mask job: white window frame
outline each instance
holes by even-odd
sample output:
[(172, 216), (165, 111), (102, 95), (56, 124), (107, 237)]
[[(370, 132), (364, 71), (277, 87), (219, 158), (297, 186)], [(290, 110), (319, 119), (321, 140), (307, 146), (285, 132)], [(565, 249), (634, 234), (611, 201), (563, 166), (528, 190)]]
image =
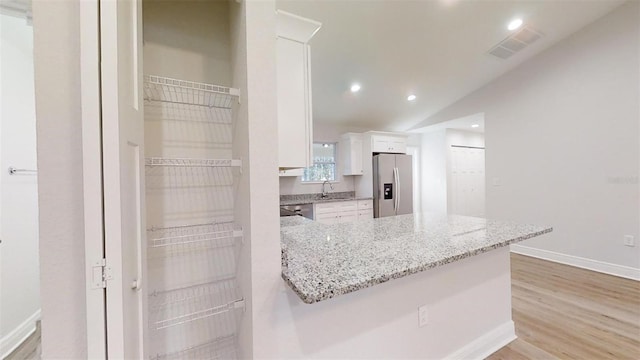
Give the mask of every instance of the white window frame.
[[(313, 151), (313, 145), (320, 144), (328, 144), (333, 145), (334, 153), (334, 162), (316, 162), (319, 164), (334, 164), (334, 180), (327, 180), (332, 183), (338, 183), (339, 174), (338, 173), (338, 142), (313, 142), (312, 147)], [(324, 183), (324, 180), (314, 180), (304, 181), (304, 173), (301, 177), (301, 184), (320, 184)], [(314, 160), (313, 164), (315, 165), (316, 163)], [(315, 159), (315, 156), (312, 157)]]

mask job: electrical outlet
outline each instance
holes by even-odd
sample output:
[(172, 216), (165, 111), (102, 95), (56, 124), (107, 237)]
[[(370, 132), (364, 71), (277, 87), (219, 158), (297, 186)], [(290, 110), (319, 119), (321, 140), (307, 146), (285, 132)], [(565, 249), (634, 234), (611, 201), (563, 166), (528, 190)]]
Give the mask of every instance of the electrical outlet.
[(635, 236), (629, 235), (625, 235), (624, 238), (624, 245), (626, 246), (633, 247), (635, 246), (634, 237)]
[(419, 307), (418, 316), (419, 314), (419, 327), (423, 327), (427, 325), (428, 323), (428, 313), (427, 306), (425, 305)]

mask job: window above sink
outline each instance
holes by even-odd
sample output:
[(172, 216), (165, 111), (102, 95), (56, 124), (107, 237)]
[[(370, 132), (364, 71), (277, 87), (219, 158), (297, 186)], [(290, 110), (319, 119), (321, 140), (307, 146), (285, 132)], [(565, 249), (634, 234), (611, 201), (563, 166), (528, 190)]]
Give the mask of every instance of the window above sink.
[(311, 167), (305, 168), (302, 178), (302, 183), (308, 183), (329, 181), (332, 182), (336, 181), (336, 143), (313, 143), (313, 164)]

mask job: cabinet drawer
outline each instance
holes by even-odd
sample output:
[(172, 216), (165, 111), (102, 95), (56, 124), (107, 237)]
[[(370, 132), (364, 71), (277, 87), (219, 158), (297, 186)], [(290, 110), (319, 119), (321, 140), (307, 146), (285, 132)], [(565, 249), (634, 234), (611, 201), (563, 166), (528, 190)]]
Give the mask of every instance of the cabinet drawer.
[(340, 206), (336, 205), (340, 203), (322, 203), (320, 204), (315, 204), (315, 214), (335, 213), (339, 211), (339, 207)]
[(364, 210), (373, 209), (373, 200), (358, 200), (357, 207), (358, 205), (358, 210)]
[(321, 214), (316, 213), (315, 219), (318, 220), (331, 218), (335, 218), (339, 215), (336, 213), (319, 213)]
[(357, 201), (346, 201), (344, 202), (340, 202), (336, 203), (336, 205), (338, 209), (338, 211), (342, 212), (349, 211), (356, 211), (358, 206)]

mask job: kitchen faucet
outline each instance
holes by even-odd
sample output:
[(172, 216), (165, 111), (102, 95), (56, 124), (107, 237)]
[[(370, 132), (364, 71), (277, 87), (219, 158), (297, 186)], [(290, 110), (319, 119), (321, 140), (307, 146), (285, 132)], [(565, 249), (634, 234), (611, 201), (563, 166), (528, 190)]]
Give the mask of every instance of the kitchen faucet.
[(322, 193), (321, 197), (323, 198), (327, 198), (328, 197), (328, 193), (325, 190), (325, 184), (329, 184), (331, 190), (333, 190), (333, 185), (327, 180), (325, 180), (322, 185)]

